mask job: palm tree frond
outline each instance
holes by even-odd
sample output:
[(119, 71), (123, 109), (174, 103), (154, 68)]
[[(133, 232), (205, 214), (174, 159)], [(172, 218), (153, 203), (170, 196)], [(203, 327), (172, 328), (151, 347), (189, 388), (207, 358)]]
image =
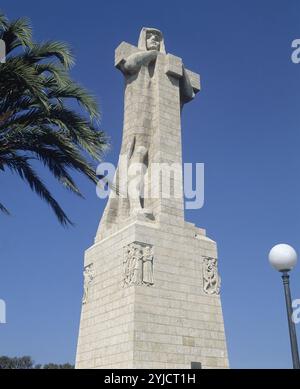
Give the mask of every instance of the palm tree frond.
[(20, 18), (14, 21), (13, 21), (5, 26), (0, 33), (0, 38), (5, 41), (6, 45), (6, 54), (8, 54), (15, 48), (20, 46), (27, 47), (31, 47), (32, 43), (32, 32), (30, 24), (27, 18)]
[(7, 18), (1, 11), (0, 13), (0, 28), (1, 30), (6, 29), (7, 29), (9, 23)]
[(49, 204), (58, 219), (63, 226), (72, 225), (74, 224), (70, 220), (57, 202), (53, 197), (49, 191), (31, 166), (29, 162), (29, 158), (27, 157), (16, 155), (11, 156), (13, 157), (4, 158), (4, 164), (13, 171), (17, 172), (21, 178), (27, 182), (32, 190), (34, 191), (43, 199)]
[(60, 86), (62, 87), (53, 88), (48, 95), (49, 98), (69, 98), (76, 99), (81, 106), (88, 111), (92, 118), (99, 119), (100, 117), (98, 106), (94, 96), (87, 92), (87, 90), (81, 86), (73, 82), (68, 82), (66, 79), (65, 85)]
[(7, 215), (10, 215), (10, 213), (5, 206), (1, 203), (0, 204), (0, 211)]
[(50, 41), (40, 44), (33, 44), (25, 53), (24, 57), (27, 61), (36, 62), (51, 57), (56, 57), (65, 68), (68, 69), (74, 64), (74, 58), (68, 45), (63, 42)]

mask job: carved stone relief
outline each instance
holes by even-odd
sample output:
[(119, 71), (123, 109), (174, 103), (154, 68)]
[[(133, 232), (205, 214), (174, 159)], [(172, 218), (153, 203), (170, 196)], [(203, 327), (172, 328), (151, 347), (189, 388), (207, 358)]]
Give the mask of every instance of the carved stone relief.
[(123, 268), (123, 287), (126, 287), (136, 285), (141, 285), (150, 286), (154, 284), (153, 273), (153, 247), (139, 242), (134, 242), (124, 247)]
[(221, 279), (218, 273), (217, 262), (217, 258), (209, 257), (203, 257), (203, 288), (205, 293), (208, 294), (219, 294), (220, 292)]
[(84, 291), (82, 300), (82, 304), (86, 304), (88, 300), (88, 295), (90, 284), (91, 284), (93, 280), (95, 275), (93, 267), (93, 263), (89, 264), (90, 265), (85, 266), (83, 274), (84, 278)]

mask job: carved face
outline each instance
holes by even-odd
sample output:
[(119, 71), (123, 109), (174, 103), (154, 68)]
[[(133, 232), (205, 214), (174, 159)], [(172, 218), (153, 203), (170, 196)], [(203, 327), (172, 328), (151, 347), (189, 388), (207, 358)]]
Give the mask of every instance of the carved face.
[(146, 147), (142, 146), (139, 146), (136, 150), (136, 152), (137, 154), (142, 156), (146, 154), (147, 150)]
[(150, 255), (151, 253), (151, 248), (148, 246), (146, 246), (144, 251), (145, 253), (145, 255)]
[(127, 253), (130, 257), (131, 256), (133, 255), (135, 251), (135, 247), (132, 245), (128, 248)]
[(146, 46), (147, 50), (154, 50), (158, 51), (160, 50), (160, 46), (161, 38), (159, 34), (151, 31), (148, 31), (146, 35)]

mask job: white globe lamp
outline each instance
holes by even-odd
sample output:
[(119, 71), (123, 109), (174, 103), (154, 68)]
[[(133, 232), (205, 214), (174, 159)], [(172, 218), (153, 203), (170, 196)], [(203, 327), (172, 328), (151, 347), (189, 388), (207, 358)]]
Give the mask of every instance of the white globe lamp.
[(294, 248), (291, 246), (287, 244), (277, 244), (270, 250), (269, 255), (269, 261), (272, 266), (277, 270), (282, 272), (283, 271), (289, 271), (296, 265), (297, 261), (297, 254)]

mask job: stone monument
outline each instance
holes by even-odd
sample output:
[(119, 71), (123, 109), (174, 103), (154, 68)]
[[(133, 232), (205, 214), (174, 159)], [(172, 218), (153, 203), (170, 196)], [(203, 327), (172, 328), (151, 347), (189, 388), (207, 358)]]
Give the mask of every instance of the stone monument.
[[(115, 50), (115, 65), (125, 77), (124, 115), (123, 134), (119, 163), (115, 176), (115, 191), (111, 191), (110, 196), (98, 228), (94, 244), (85, 252), (84, 273), (84, 289), (76, 361), (76, 368), (190, 368), (192, 362), (200, 362), (203, 368), (228, 368), (228, 362), (220, 295), (220, 279), (217, 267), (217, 244), (205, 235), (205, 231), (184, 220), (184, 203), (182, 177), (181, 134), (181, 110), (186, 103), (192, 100), (200, 89), (200, 76), (187, 69), (180, 58), (166, 52), (162, 32), (153, 28), (142, 28), (137, 47), (123, 41)], [(170, 179), (169, 196), (166, 196), (161, 167), (172, 166), (174, 175)]]

